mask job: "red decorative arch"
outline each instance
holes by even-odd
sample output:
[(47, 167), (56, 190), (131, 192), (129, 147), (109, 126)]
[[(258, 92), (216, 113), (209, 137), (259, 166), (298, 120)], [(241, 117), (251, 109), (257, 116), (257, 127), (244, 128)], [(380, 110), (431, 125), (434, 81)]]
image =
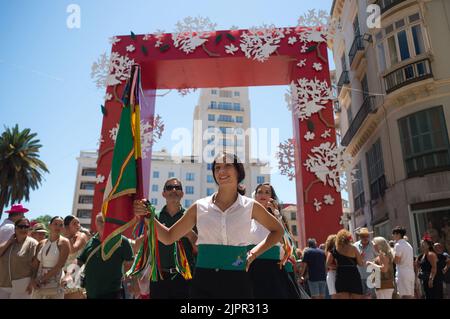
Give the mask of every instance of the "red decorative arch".
[[(106, 96), (113, 97), (105, 102), (103, 122), (101, 132), (104, 142), (100, 144), (97, 175), (108, 176), (110, 170), (114, 141), (109, 137), (110, 131), (117, 125), (121, 110), (120, 98), (131, 65), (135, 63), (141, 65), (143, 96), (141, 102), (143, 119), (153, 120), (156, 89), (174, 89), (243, 86), (283, 85), (291, 84), (291, 94), (288, 98), (291, 109), (294, 133), (298, 223), (301, 245), (304, 246), (306, 238), (314, 237), (320, 242), (324, 242), (328, 234), (335, 233), (340, 227), (339, 222), (342, 211), (341, 200), (336, 173), (342, 153), (335, 146), (335, 135), (325, 34), (319, 30), (296, 27), (253, 30), (232, 30), (192, 33), (116, 36), (112, 40), (112, 52), (110, 57), (103, 56), (102, 63), (111, 67), (106, 73), (97, 76), (98, 84), (107, 84)], [(93, 217), (100, 211), (106, 180), (96, 185), (94, 197)], [(144, 159), (144, 180), (149, 181), (151, 148)], [(278, 123), (285, 126), (289, 123)]]

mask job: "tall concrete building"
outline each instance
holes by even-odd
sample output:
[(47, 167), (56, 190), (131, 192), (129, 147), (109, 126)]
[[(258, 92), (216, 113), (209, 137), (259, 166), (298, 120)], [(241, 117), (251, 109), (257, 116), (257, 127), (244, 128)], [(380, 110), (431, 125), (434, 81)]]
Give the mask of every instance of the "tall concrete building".
[(96, 182), (96, 177), (97, 159), (98, 155), (96, 151), (81, 151), (80, 156), (77, 158), (78, 164), (74, 196), (73, 202), (72, 215), (79, 217), (80, 222), (83, 227), (90, 228), (91, 219), (93, 204), (94, 190)]
[(202, 89), (200, 92), (200, 97), (193, 115), (194, 126), (193, 143), (193, 153), (195, 157), (202, 159), (201, 178), (200, 187), (203, 193), (201, 195), (206, 196), (215, 191), (215, 185), (211, 171), (211, 163), (216, 155), (222, 150), (237, 154), (239, 158), (243, 163), (247, 175), (243, 184), (246, 186), (248, 197), (260, 182), (270, 182), (270, 168), (267, 162), (262, 162), (257, 159), (252, 159), (251, 154), (251, 109), (249, 97), (249, 91), (247, 87), (231, 87), (229, 88), (220, 88)]
[[(350, 214), (354, 229), (365, 226), (374, 230), (375, 234), (390, 238), (391, 229), (398, 225), (406, 227), (409, 239), (417, 251), (420, 240), (427, 231), (434, 240), (442, 242), (450, 250), (450, 81), (450, 2), (446, 0), (334, 0), (331, 15), (341, 21), (342, 28), (330, 42), (335, 62), (339, 102), (337, 124), (342, 136), (341, 143), (354, 158), (354, 168), (358, 169), (357, 179), (350, 190)], [(378, 4), (381, 12), (381, 28), (372, 28), (367, 22), (368, 14), (366, 10), (368, 4)]]

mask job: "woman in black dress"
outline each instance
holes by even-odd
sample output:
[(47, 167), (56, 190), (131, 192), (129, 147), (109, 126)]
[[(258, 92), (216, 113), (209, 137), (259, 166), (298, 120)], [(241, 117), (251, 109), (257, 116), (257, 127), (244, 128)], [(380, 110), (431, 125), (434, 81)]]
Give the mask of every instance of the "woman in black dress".
[(421, 242), (421, 247), (422, 255), (420, 255), (418, 259), (419, 267), (419, 277), (421, 281), (425, 295), (425, 299), (443, 299), (443, 280), (442, 276), (437, 276), (437, 263), (438, 259), (436, 254), (433, 249), (433, 243), (430, 237), (425, 237)]
[(360, 299), (363, 293), (362, 289), (361, 278), (357, 266), (363, 266), (363, 260), (356, 247), (352, 246), (352, 236), (347, 230), (343, 229), (337, 233), (335, 242), (336, 246), (327, 257), (327, 267), (331, 267), (335, 262), (336, 268), (336, 280), (335, 284), (336, 292), (336, 299)]

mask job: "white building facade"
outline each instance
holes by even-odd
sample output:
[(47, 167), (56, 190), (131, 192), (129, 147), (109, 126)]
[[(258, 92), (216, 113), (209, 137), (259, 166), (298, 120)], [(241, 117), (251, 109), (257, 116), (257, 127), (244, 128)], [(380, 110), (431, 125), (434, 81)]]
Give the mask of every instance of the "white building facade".
[[(342, 28), (331, 42), (336, 68), (336, 83), (338, 88), (339, 114), (337, 124), (342, 136), (341, 142), (354, 159), (353, 168), (357, 169), (357, 180), (350, 189), (349, 198), (351, 222), (354, 230), (360, 227), (369, 227), (379, 236), (390, 238), (392, 228), (398, 225), (407, 228), (407, 235), (417, 252), (420, 240), (425, 233), (431, 234), (433, 240), (441, 242), (450, 250), (450, 64), (450, 2), (446, 0), (334, 0), (331, 15), (341, 20)], [(378, 4), (381, 12), (381, 27), (372, 29), (366, 22), (368, 17), (366, 9), (369, 4)]]
[(93, 204), (94, 190), (96, 183), (96, 172), (98, 155), (96, 151), (81, 151), (80, 155), (77, 159), (78, 164), (74, 196), (73, 202), (72, 215), (78, 217), (82, 226), (89, 229), (90, 228)]

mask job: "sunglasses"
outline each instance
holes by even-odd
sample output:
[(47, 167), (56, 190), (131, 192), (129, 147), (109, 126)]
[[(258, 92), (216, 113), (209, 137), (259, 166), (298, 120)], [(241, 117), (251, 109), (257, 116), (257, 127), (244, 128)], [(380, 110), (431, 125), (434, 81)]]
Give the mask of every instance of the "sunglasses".
[(29, 229), (30, 227), (30, 225), (17, 225), (16, 227), (20, 229)]
[(168, 185), (165, 187), (165, 191), (176, 190), (182, 191), (180, 190), (182, 190), (182, 186), (178, 185)]

